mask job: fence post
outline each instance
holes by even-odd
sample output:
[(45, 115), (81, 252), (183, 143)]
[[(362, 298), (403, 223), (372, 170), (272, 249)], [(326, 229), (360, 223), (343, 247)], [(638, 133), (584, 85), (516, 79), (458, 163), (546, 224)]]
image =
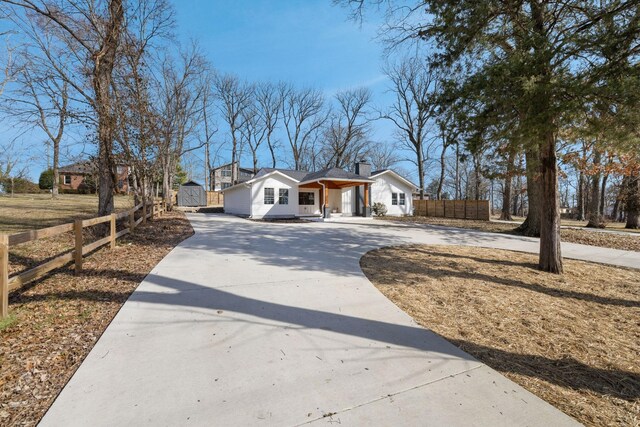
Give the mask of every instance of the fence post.
[(75, 275), (79, 274), (82, 270), (83, 256), (82, 252), (83, 246), (83, 232), (82, 220), (75, 220), (74, 223), (75, 247), (74, 257), (75, 271)]
[(129, 213), (129, 230), (132, 234), (135, 228), (135, 208), (132, 208)]
[(110, 222), (110, 248), (113, 249), (115, 248), (116, 240), (116, 214), (112, 212)]
[(146, 207), (147, 205), (145, 200), (142, 204), (142, 223), (144, 224), (146, 223), (147, 215), (147, 211)]
[(9, 242), (9, 236), (6, 234), (0, 234), (0, 319), (4, 318), (8, 316), (8, 264)]

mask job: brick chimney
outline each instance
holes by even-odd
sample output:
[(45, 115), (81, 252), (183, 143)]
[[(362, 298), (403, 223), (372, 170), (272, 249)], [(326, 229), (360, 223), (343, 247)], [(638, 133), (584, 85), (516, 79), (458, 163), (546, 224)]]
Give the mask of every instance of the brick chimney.
[(356, 162), (355, 165), (355, 173), (366, 178), (370, 177), (371, 175), (371, 165), (364, 159), (361, 160)]
[[(356, 216), (370, 216), (370, 208), (365, 209), (364, 204), (364, 186), (355, 187), (355, 195), (356, 199), (355, 208), (355, 212)], [(371, 165), (365, 159), (361, 159), (355, 163), (355, 173), (365, 178), (369, 178), (371, 175)], [(371, 200), (371, 189), (369, 186), (369, 200)]]

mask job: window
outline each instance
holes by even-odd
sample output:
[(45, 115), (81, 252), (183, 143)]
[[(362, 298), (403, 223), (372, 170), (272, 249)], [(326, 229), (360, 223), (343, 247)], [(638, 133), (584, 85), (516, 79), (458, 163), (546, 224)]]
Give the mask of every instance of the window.
[(314, 196), (314, 192), (299, 192), (299, 205), (302, 206), (314, 205), (315, 203)]
[(231, 177), (232, 173), (231, 172), (231, 168), (229, 167), (224, 167), (221, 172), (223, 177)]
[(125, 167), (123, 166), (117, 166), (116, 169), (116, 173), (119, 175), (121, 175), (125, 173)]
[(392, 193), (392, 205), (398, 205), (398, 193)]
[(232, 184), (230, 183), (225, 182), (221, 184), (221, 187), (223, 190), (227, 188), (231, 187)]
[(406, 197), (404, 193), (400, 193), (399, 196), (399, 205), (404, 206), (406, 203)]
[(274, 189), (272, 188), (264, 188), (264, 204), (266, 205), (270, 205), (274, 204)]
[(279, 199), (278, 203), (282, 205), (288, 205), (289, 190), (287, 189), (279, 189)]
[(63, 181), (65, 185), (71, 185), (71, 176), (69, 175), (64, 175), (63, 177)]
[(118, 180), (118, 181), (117, 185), (118, 189), (122, 190), (124, 186), (124, 180)]

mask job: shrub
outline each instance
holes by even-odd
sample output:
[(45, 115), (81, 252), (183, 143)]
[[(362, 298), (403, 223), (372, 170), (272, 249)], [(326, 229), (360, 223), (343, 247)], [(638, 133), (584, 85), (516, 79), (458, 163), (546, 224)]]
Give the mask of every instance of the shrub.
[(48, 169), (44, 171), (40, 174), (39, 181), (39, 188), (43, 190), (50, 190), (53, 188), (54, 176), (53, 171), (52, 169)]
[(372, 205), (372, 210), (375, 216), (385, 216), (387, 212), (387, 208), (385, 204), (380, 202), (377, 202)]
[(40, 189), (38, 185), (24, 178), (17, 177), (12, 179), (10, 178), (3, 178), (0, 182), (6, 193), (11, 193), (11, 192), (19, 194), (32, 193), (40, 193)]

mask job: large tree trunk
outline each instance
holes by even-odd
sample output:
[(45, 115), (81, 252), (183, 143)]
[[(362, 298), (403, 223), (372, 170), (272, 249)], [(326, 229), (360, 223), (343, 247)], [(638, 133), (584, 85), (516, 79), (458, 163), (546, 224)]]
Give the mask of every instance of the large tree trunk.
[(455, 173), (455, 200), (460, 200), (462, 195), (461, 193), (460, 180), (459, 166), (460, 162), (459, 151), (459, 144), (460, 143), (456, 142), (456, 152)]
[(623, 177), (622, 181), (620, 185), (616, 199), (614, 203), (611, 216), (613, 221), (618, 221), (623, 209), (621, 209), (621, 205), (623, 205), (623, 201), (625, 197), (627, 183), (628, 177)]
[(560, 274), (563, 272), (563, 265), (561, 253), (560, 222), (557, 171), (556, 144), (555, 137), (552, 132), (548, 132), (540, 151), (540, 173), (542, 178), (541, 193), (540, 240), (539, 268), (544, 271)]
[(59, 171), (59, 140), (53, 142), (53, 177), (52, 194), (52, 198), (57, 198), (59, 191), (59, 178), (60, 180)]
[(232, 149), (231, 170), (231, 185), (235, 185), (237, 180), (235, 164), (237, 160), (237, 141), (236, 139), (235, 132), (232, 128), (231, 132), (232, 134)]
[[(603, 228), (604, 226), (600, 209), (600, 188), (601, 174), (599, 170), (593, 175), (591, 186), (590, 197), (587, 214), (588, 222), (586, 226), (592, 228)], [(601, 152), (594, 148), (594, 168), (600, 168)]]
[(437, 190), (436, 199), (441, 201), (442, 197), (442, 193), (443, 185), (445, 177), (445, 158), (447, 147), (443, 140), (443, 145), (440, 158), (440, 173)]
[(115, 188), (115, 174), (113, 156), (113, 148), (115, 120), (112, 105), (110, 92), (112, 76), (116, 55), (120, 40), (124, 18), (122, 0), (111, 0), (109, 4), (109, 19), (103, 43), (99, 51), (94, 53), (93, 86), (95, 93), (95, 103), (98, 119), (98, 137), (99, 147), (98, 170), (98, 215), (102, 216), (112, 213), (114, 209), (113, 193)]
[(419, 183), (420, 188), (419, 191), (419, 198), (420, 200), (424, 200), (424, 169), (421, 146), (420, 148), (416, 150), (417, 160)]
[(603, 222), (607, 217), (606, 210), (606, 188), (609, 174), (605, 174), (602, 178), (601, 192), (600, 197), (600, 202), (599, 211), (602, 217)]
[(541, 230), (541, 184), (538, 176), (540, 168), (540, 159), (537, 148), (531, 147), (525, 151), (526, 167), (526, 176), (528, 203), (528, 213), (524, 222), (516, 230), (526, 236), (539, 237)]
[(626, 191), (626, 214), (627, 218), (625, 228), (630, 229), (636, 229), (640, 228), (639, 220), (640, 212), (640, 175), (638, 172), (628, 177)]
[(576, 208), (577, 212), (576, 219), (579, 221), (585, 221), (584, 196), (584, 174), (582, 170), (580, 170), (579, 174), (577, 190), (577, 204)]
[(503, 199), (502, 206), (502, 211), (500, 219), (510, 221), (513, 219), (511, 213), (511, 209), (512, 185), (513, 175), (515, 164), (515, 152), (512, 150), (510, 150), (508, 156), (507, 161), (505, 178), (504, 183)]

